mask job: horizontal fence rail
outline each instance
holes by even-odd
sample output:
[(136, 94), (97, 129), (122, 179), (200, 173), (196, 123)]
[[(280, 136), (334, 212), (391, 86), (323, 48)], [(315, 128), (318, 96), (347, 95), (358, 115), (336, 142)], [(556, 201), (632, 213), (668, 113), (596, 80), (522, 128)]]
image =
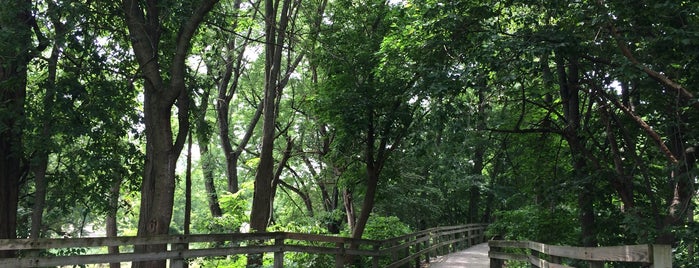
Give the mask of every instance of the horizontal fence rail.
[[(0, 259), (0, 267), (36, 267), (130, 262), (139, 261), (170, 260), (170, 267), (187, 267), (187, 260), (203, 257), (226, 256), (245, 254), (272, 253), (274, 258), (274, 267), (283, 267), (284, 252), (291, 252), (335, 255), (335, 267), (343, 267), (346, 256), (369, 258), (373, 267), (379, 267), (380, 259), (385, 267), (407, 267), (414, 261), (417, 267), (422, 259), (429, 261), (430, 254), (441, 255), (463, 249), (475, 244), (484, 242), (485, 224), (470, 224), (457, 226), (437, 227), (390, 239), (380, 240), (355, 239), (344, 237), (297, 233), (277, 232), (266, 233), (169, 235), (145, 237), (115, 237), (48, 239), (0, 239), (0, 251), (16, 251), (20, 257)], [(120, 253), (89, 254), (69, 256), (38, 256), (37, 252), (42, 250), (69, 249), (103, 249), (108, 247), (120, 247)], [(160, 252), (136, 253), (132, 252), (133, 246), (146, 245), (162, 245), (167, 244), (167, 250)]]
[(514, 241), (492, 240), (488, 242), (490, 248), (489, 252), (490, 264), (490, 268), (499, 268), (504, 267), (504, 260), (508, 260), (529, 262), (534, 267), (549, 267), (553, 268), (564, 267), (571, 267), (562, 264), (564, 259), (579, 260), (586, 261), (592, 267), (603, 267), (604, 262), (629, 262), (646, 264), (653, 268), (672, 268), (672, 250), (670, 245), (637, 245), (602, 247), (577, 247), (548, 245), (536, 242), (526, 241)]

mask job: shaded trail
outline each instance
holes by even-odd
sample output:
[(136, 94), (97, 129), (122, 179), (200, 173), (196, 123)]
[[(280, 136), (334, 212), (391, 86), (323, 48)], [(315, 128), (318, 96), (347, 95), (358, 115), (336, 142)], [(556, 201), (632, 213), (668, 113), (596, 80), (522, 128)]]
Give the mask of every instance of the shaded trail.
[(478, 268), (489, 268), (489, 263), (488, 252), (489, 248), (487, 243), (482, 243), (461, 251), (457, 252), (444, 256), (440, 257), (439, 261), (431, 263), (429, 267), (432, 268), (455, 268), (459, 267)]

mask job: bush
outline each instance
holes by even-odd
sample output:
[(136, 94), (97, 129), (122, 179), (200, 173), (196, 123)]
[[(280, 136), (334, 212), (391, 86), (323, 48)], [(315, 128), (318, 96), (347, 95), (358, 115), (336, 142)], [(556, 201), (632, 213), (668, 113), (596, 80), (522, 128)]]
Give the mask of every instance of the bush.
[(579, 232), (576, 223), (577, 217), (574, 211), (563, 208), (557, 208), (549, 209), (536, 206), (527, 206), (525, 207), (511, 211), (500, 211), (495, 213), (495, 222), (490, 225), (487, 232), (488, 236), (498, 236), (506, 240), (527, 240), (539, 242), (547, 244), (560, 244), (573, 245), (577, 244), (577, 239)]
[(412, 233), (412, 231), (408, 225), (400, 221), (399, 217), (391, 216), (386, 217), (382, 216), (372, 215), (369, 219), (366, 226), (363, 237), (365, 239), (380, 240), (392, 238)]

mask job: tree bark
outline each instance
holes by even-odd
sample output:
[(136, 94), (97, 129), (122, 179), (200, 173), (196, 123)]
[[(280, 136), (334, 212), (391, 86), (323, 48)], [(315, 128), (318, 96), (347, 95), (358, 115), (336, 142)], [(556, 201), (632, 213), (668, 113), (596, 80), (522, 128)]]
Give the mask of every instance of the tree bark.
[[(0, 49), (0, 108), (3, 112), (0, 118), (0, 168), (0, 239), (16, 239), (17, 212), (21, 179), (26, 173), (26, 164), (24, 160), (23, 143), (23, 121), (25, 117), (25, 103), (27, 80), (27, 65), (34, 55), (44, 49), (41, 43), (36, 48), (32, 42), (32, 26), (35, 26), (35, 33), (39, 36), (38, 28), (31, 14), (32, 1), (25, 0), (21, 1), (2, 1), (3, 9), (3, 14), (0, 18), (0, 30), (11, 34), (2, 34), (0, 41), (3, 45)], [(0, 258), (11, 257), (15, 255), (15, 251), (0, 251)]]
[(187, 150), (186, 168), (185, 181), (185, 202), (183, 230), (184, 234), (190, 234), (191, 217), (192, 201), (192, 143), (193, 145), (192, 137), (192, 133), (189, 131)]
[(200, 143), (199, 147), (200, 147), (202, 158), (202, 170), (206, 192), (207, 192), (207, 199), (209, 206), (209, 210), (212, 217), (222, 217), (222, 209), (221, 209), (214, 181), (213, 169), (210, 162), (211, 158), (208, 144)]
[[(185, 86), (185, 60), (188, 54), (191, 40), (204, 17), (216, 4), (218, 0), (203, 0), (193, 11), (192, 15), (184, 21), (179, 30), (168, 75), (169, 80), (165, 83), (159, 59), (162, 27), (159, 14), (163, 6), (155, 1), (142, 2), (135, 0), (123, 0), (122, 5), (131, 39), (131, 44), (144, 79), (144, 115), (146, 139), (146, 159), (141, 191), (141, 207), (138, 226), (138, 236), (147, 236), (168, 234), (171, 220), (174, 198), (176, 162), (183, 148), (189, 128), (189, 94)], [(134, 251), (139, 253), (165, 251), (167, 245), (136, 246)], [(174, 104), (178, 110), (178, 134), (174, 137), (171, 121), (171, 110)], [(165, 267), (166, 261), (135, 262), (133, 267)]]
[(476, 134), (479, 138), (475, 146), (473, 161), (474, 162), (473, 169), (474, 180), (471, 185), (469, 191), (468, 223), (476, 223), (479, 219), (479, 205), (481, 197), (479, 185), (482, 181), (483, 170), (484, 168), (485, 144), (483, 138), (483, 132), (486, 127), (485, 117), (486, 109), (486, 100), (484, 90), (486, 90), (486, 84), (482, 83), (478, 89), (477, 96), (478, 94), (478, 109), (476, 130)]
[(694, 177), (692, 173), (695, 168), (697, 160), (697, 152), (699, 145), (695, 145), (682, 150), (684, 146), (680, 146), (676, 148), (681, 154), (681, 160), (678, 165), (674, 168), (670, 176), (671, 180), (671, 185), (673, 194), (668, 206), (667, 214), (664, 219), (661, 226), (657, 228), (662, 231), (656, 239), (656, 243), (661, 244), (668, 244), (672, 245), (675, 241), (675, 235), (667, 228), (676, 226), (684, 221), (681, 220), (685, 219), (691, 205), (690, 203), (694, 194)]
[[(250, 227), (253, 232), (265, 232), (271, 217), (271, 208), (274, 174), (274, 161), (273, 154), (275, 135), (275, 128), (277, 113), (277, 97), (281, 90), (279, 86), (279, 79), (282, 56), (282, 50), (289, 18), (288, 13), (291, 1), (284, 0), (282, 6), (279, 25), (277, 21), (278, 1), (270, 0), (265, 0), (265, 93), (263, 101), (263, 122), (262, 145), (259, 162), (255, 178), (253, 200), (250, 218)], [(248, 268), (262, 265), (262, 258), (259, 254), (248, 255)]]
[(281, 175), (287, 163), (291, 156), (292, 150), (294, 146), (294, 142), (292, 138), (287, 137), (287, 144), (286, 148), (283, 153), (282, 158), (276, 168), (272, 182), (272, 185), (270, 201), (270, 211), (273, 211), (273, 206), (276, 195), (276, 191), (281, 180)]
[[(234, 36), (227, 45), (226, 66), (221, 80), (218, 85), (218, 97), (216, 103), (216, 108), (220, 140), (226, 163), (227, 190), (232, 193), (238, 192), (239, 188), (238, 176), (237, 172), (238, 160), (252, 135), (253, 131), (259, 120), (262, 112), (262, 103), (258, 104), (258, 108), (249, 125), (243, 138), (239, 143), (236, 149), (234, 150), (230, 136), (230, 122), (229, 117), (230, 107), (230, 103), (238, 87), (239, 79), (243, 72), (244, 67), (243, 62), (245, 50), (251, 38), (252, 29), (248, 29), (247, 33), (242, 44), (239, 47)], [(232, 8), (239, 11), (241, 6), (242, 0), (235, 0)], [(233, 29), (237, 28), (238, 20), (236, 17), (233, 23)], [(239, 49), (237, 57), (232, 56), (236, 49)], [(258, 14), (255, 11), (253, 18)], [(259, 5), (258, 1), (255, 5)]]
[(209, 149), (209, 144), (211, 140), (211, 135), (206, 120), (206, 115), (209, 105), (210, 91), (206, 90), (202, 96), (200, 105), (196, 119), (196, 126), (199, 128), (196, 135), (201, 155), (201, 166), (204, 183), (207, 195), (207, 199), (210, 213), (212, 217), (222, 217), (222, 211), (218, 199), (216, 188), (214, 182), (214, 172), (211, 163), (212, 160)]
[[(260, 160), (255, 178), (252, 209), (250, 219), (251, 229), (256, 232), (264, 232), (269, 222), (270, 216), (270, 205), (272, 193), (272, 186), (274, 175), (274, 163), (273, 152), (275, 135), (277, 89), (278, 82), (279, 70), (281, 63), (281, 57), (276, 55), (281, 52), (281, 43), (277, 43), (277, 34), (283, 37), (284, 28), (277, 30), (276, 26), (277, 8), (274, 0), (265, 0), (265, 31), (266, 35), (265, 54), (265, 91), (263, 109), (263, 122), (262, 145), (260, 156)], [(285, 0), (282, 9), (282, 16), (283, 20), (289, 19), (286, 16), (290, 0)]]
[[(51, 21), (55, 29), (55, 33), (54, 42), (48, 62), (48, 75), (46, 79), (45, 94), (43, 100), (43, 109), (41, 117), (42, 123), (39, 136), (35, 141), (36, 147), (38, 148), (34, 155), (30, 169), (34, 176), (35, 182), (35, 187), (34, 202), (31, 219), (30, 238), (36, 239), (41, 237), (43, 213), (45, 208), (47, 188), (48, 184), (46, 177), (48, 166), (48, 160), (50, 152), (52, 135), (54, 106), (56, 91), (56, 83), (58, 62), (62, 49), (62, 40), (65, 35), (65, 27), (58, 18), (52, 16)], [(50, 2), (49, 6), (52, 10), (57, 7)]]
[(359, 215), (352, 230), (352, 238), (356, 238), (358, 239), (362, 237), (364, 231), (370, 215), (375, 203), (375, 196), (377, 191), (379, 176), (379, 170), (373, 165), (368, 164), (366, 169), (367, 175), (367, 187), (362, 204), (362, 207)]
[(573, 173), (574, 179), (579, 180), (582, 187), (578, 193), (578, 206), (580, 211), (579, 218), (581, 229), (581, 241), (583, 246), (597, 246), (597, 241), (595, 234), (594, 195), (594, 184), (591, 180), (587, 178), (587, 160), (585, 156), (583, 141), (580, 136), (580, 126), (581, 120), (580, 111), (579, 88), (579, 74), (577, 64), (577, 60), (573, 57), (567, 61), (560, 52), (556, 52), (555, 56), (556, 68), (563, 111), (566, 123), (565, 129), (563, 131), (563, 137), (568, 143), (572, 159)]
[[(109, 205), (106, 220), (106, 237), (117, 237), (118, 234), (117, 217), (119, 201), (120, 191), (122, 180), (121, 176), (116, 176), (113, 184), (110, 188)], [(119, 254), (119, 246), (111, 246), (107, 248), (109, 254)], [(122, 264), (118, 263), (109, 263), (110, 268), (120, 268)]]
[(354, 201), (352, 191), (349, 189), (344, 189), (343, 192), (343, 203), (348, 224), (348, 228), (351, 230), (355, 230), (356, 220), (356, 214), (354, 208)]

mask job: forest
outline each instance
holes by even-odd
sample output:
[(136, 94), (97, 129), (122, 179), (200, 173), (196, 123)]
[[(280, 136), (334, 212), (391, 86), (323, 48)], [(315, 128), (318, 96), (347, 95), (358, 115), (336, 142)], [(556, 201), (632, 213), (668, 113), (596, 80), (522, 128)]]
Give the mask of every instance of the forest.
[[(602, 246), (655, 243), (672, 245), (676, 267), (698, 267), (699, 214), (695, 216), (699, 135), (699, 1), (681, 0), (536, 0), (118, 0), (0, 0), (0, 239), (289, 231), (380, 240), (432, 227), (471, 223), (490, 223), (488, 234), (493, 237), (561, 245)], [(245, 267), (246, 258), (200, 259), (203, 267)], [(135, 251), (152, 252), (163, 248), (135, 247)], [(0, 258), (13, 256), (14, 252), (0, 251)]]

